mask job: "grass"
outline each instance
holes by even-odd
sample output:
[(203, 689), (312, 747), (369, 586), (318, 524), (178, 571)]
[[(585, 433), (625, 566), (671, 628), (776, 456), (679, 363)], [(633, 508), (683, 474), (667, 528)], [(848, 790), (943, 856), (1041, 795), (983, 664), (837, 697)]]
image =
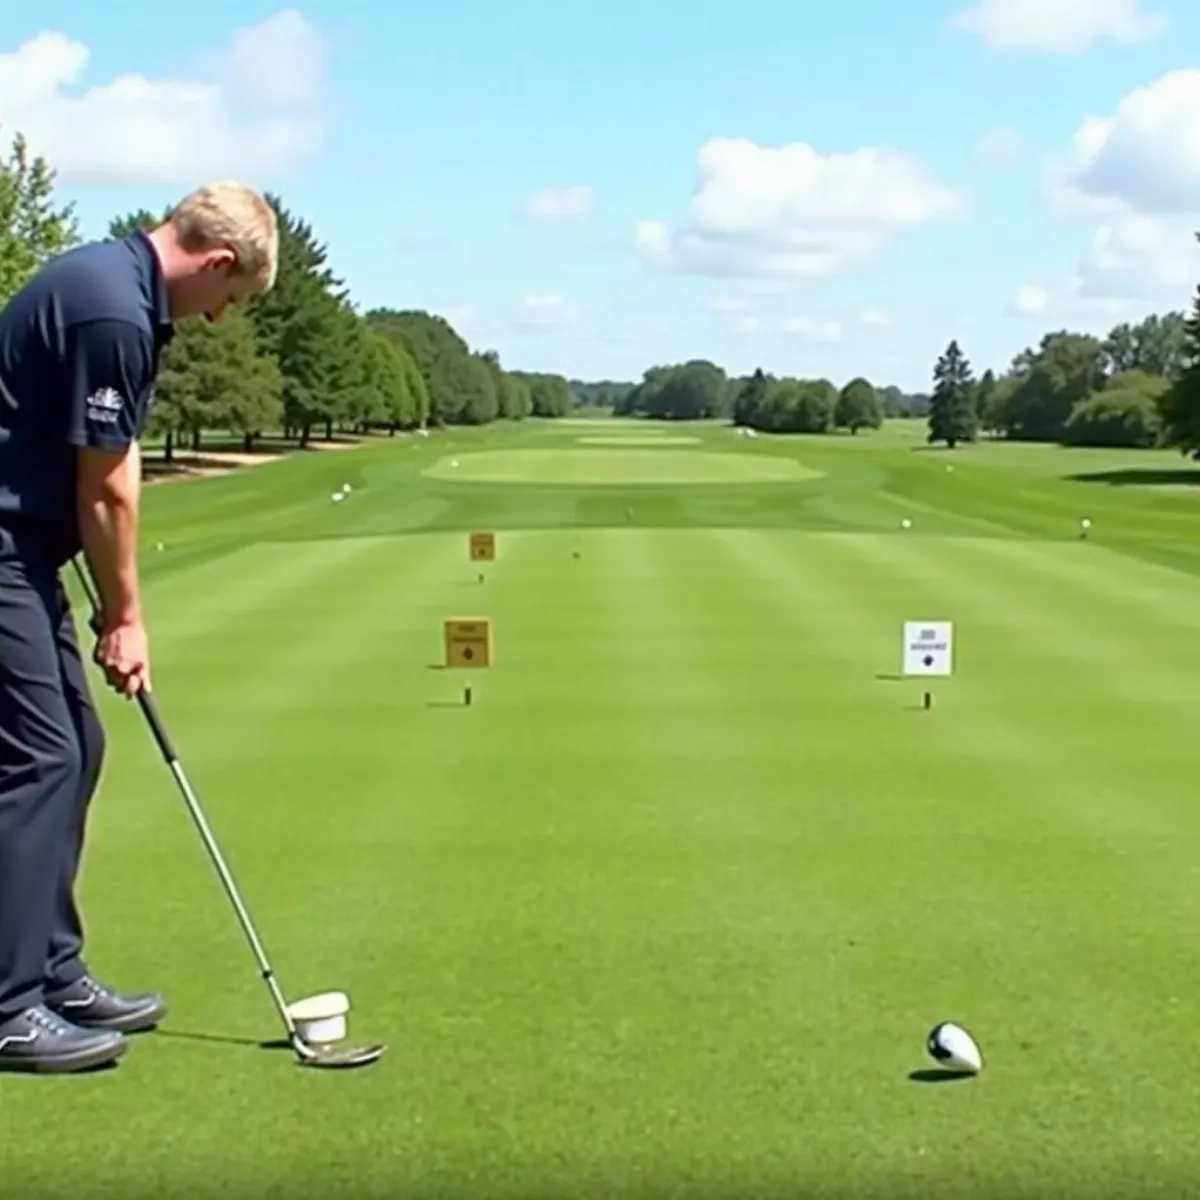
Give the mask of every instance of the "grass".
[[(794, 481), (651, 484), (648, 459), (678, 465), (679, 450), (638, 448), (635, 482), (625, 448), (578, 448), (579, 427), (541, 423), (298, 456), (231, 476), (155, 487), (146, 498), (146, 565), (156, 684), (163, 712), (292, 997), (336, 986), (352, 996), (351, 1036), (389, 1041), (388, 1057), (360, 1074), (307, 1073), (260, 1044), (278, 1032), (247, 947), (136, 709), (103, 694), (111, 754), (92, 829), (84, 895), (94, 966), (122, 986), (165, 988), (173, 1015), (113, 1072), (59, 1081), (1, 1077), (6, 1197), (309, 1196), (546, 1200), (552, 1197), (1181, 1197), (1193, 1184), (1200, 1112), (1189, 1078), (1200, 1052), (1198, 814), (1194, 801), (1200, 498), (1182, 489), (1080, 482), (1072, 474), (1178, 468), (1178, 458), (985, 445), (950, 453), (925, 450), (904, 425), (859, 438), (738, 439), (717, 425), (675, 429), (713, 455), (797, 466)], [(958, 665), (923, 712), (920, 681), (898, 681), (903, 620), (954, 619)], [(923, 1036), (940, 1019), (960, 1020), (980, 1039), (987, 1066), (979, 1079), (930, 1085)], [(439, 670), (444, 616), (490, 616), (497, 663), (485, 673)], [(479, 581), (466, 533), (496, 529), (500, 556)], [(487, 482), (475, 466), (525, 472), (531, 452), (556, 481)]]

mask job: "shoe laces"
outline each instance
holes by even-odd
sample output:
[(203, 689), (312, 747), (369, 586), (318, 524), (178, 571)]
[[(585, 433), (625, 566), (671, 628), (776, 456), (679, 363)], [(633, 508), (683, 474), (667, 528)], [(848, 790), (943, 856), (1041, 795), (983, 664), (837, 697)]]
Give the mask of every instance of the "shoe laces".
[(70, 1026), (54, 1012), (44, 1007), (30, 1008), (26, 1014), (31, 1024), (35, 1025), (53, 1036), (63, 1036), (69, 1032)]

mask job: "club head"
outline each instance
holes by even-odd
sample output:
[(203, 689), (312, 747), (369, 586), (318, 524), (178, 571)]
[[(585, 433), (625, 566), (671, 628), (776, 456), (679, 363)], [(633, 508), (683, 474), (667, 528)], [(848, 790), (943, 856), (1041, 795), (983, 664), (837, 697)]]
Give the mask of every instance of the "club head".
[(331, 1046), (313, 1046), (297, 1036), (293, 1043), (302, 1064), (306, 1066), (332, 1068), (349, 1068), (371, 1064), (380, 1059), (387, 1048), (384, 1043), (352, 1047)]

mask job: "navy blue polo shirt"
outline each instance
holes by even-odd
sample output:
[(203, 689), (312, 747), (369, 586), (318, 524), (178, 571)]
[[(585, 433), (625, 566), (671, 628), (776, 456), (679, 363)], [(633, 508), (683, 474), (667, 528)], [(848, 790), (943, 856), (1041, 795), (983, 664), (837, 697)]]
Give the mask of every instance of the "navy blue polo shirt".
[(83, 446), (119, 452), (142, 435), (151, 408), (161, 352), (174, 334), (166, 286), (153, 246), (143, 232), (137, 231), (124, 239), (83, 244), (50, 261), (0, 310), (0, 525), (28, 533), (63, 563), (80, 548), (76, 510), (76, 450)]

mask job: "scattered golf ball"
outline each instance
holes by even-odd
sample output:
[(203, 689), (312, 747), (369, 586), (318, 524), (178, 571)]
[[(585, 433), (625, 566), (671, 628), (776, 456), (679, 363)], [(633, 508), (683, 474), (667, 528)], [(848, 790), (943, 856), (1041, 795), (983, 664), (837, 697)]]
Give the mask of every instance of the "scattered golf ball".
[(1080, 524), (1083, 529), (1087, 529), (1091, 527), (1091, 520), (1088, 518), (1084, 518), (1080, 520)]
[(452, 459), (449, 465), (453, 468), (456, 468), (458, 465), (458, 459)]
[(912, 523), (909, 518), (904, 518), (901, 522), (902, 528), (907, 529), (911, 528)]
[(156, 550), (161, 551), (165, 549), (165, 544), (161, 542), (156, 543)]
[(343, 492), (348, 493), (352, 490), (350, 483), (345, 483), (343, 486)]
[(339, 492), (336, 492), (331, 495), (331, 499), (335, 502), (340, 502), (344, 498), (343, 494)]
[(951, 1022), (942, 1022), (933, 1028), (927, 1036), (927, 1051), (941, 1065), (955, 1071), (978, 1073), (982, 1068), (982, 1055), (973, 1037), (963, 1027)]

